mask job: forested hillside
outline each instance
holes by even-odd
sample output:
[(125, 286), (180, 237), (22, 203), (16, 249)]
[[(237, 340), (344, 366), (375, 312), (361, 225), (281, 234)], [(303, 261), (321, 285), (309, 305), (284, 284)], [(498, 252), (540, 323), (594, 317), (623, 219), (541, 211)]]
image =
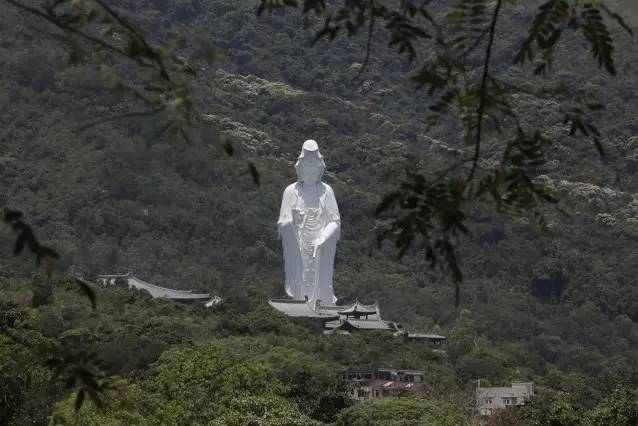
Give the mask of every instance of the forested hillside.
[[(68, 63), (68, 47), (47, 24), (7, 5), (0, 20), (0, 204), (24, 212), (40, 239), (60, 252), (52, 295), (27, 256), (12, 258), (14, 235), (0, 233), (0, 295), (8, 308), (27, 311), (21, 326), (33, 342), (91, 352), (97, 368), (123, 391), (110, 390), (108, 410), (98, 413), (88, 401), (82, 411), (84, 424), (189, 423), (248, 424), (252, 415), (268, 424), (351, 423), (362, 406), (338, 412), (351, 404), (335, 380), (336, 370), (386, 366), (425, 370), (429, 394), (405, 401), (405, 410), (420, 413), (419, 424), (458, 424), (470, 418), (475, 382), (505, 384), (514, 379), (539, 383), (542, 395), (525, 416), (529, 424), (542, 424), (553, 414), (565, 425), (585, 420), (607, 425), (611, 391), (637, 413), (634, 388), (638, 385), (638, 288), (635, 276), (638, 230), (638, 51), (633, 38), (621, 31), (615, 32), (617, 76), (605, 76), (579, 40), (568, 40), (558, 51), (554, 74), (533, 77), (527, 68), (512, 65), (511, 58), (524, 37), (530, 6), (510, 6), (502, 19), (495, 48), (495, 71), (514, 85), (531, 88), (549, 81), (592, 94), (606, 107), (598, 119), (606, 155), (601, 159), (593, 146), (555, 123), (552, 100), (524, 94), (514, 101), (530, 122), (556, 141), (551, 162), (539, 168), (537, 176), (559, 195), (559, 207), (547, 206), (548, 231), (543, 231), (527, 217), (510, 217), (480, 203), (469, 207), (470, 235), (459, 242), (462, 273), (461, 305), (457, 309), (448, 276), (430, 269), (422, 252), (410, 252), (399, 261), (392, 245), (375, 246), (375, 207), (383, 195), (394, 188), (406, 164), (417, 160), (425, 169), (441, 170), (468, 148), (459, 140), (460, 122), (442, 119), (430, 127), (424, 118), (431, 100), (409, 80), (415, 69), (378, 38), (364, 70), (366, 35), (310, 45), (317, 24), (285, 10), (256, 17), (256, 0), (113, 1), (157, 41), (182, 34), (184, 56), (217, 53), (193, 79), (194, 94), (210, 125), (196, 128), (190, 141), (165, 134), (163, 116), (94, 121), (141, 109), (135, 98), (112, 90), (95, 67)], [(267, 298), (283, 295), (283, 260), (275, 224), (284, 187), (295, 180), (294, 164), (304, 139), (317, 139), (329, 170), (324, 179), (335, 189), (343, 227), (335, 264), (335, 293), (343, 301), (379, 302), (383, 316), (416, 331), (435, 330), (449, 337), (445, 355), (421, 345), (407, 346), (388, 336), (319, 336), (319, 325), (283, 318), (269, 309)], [(50, 369), (30, 370), (30, 355), (5, 336), (0, 354), (0, 423), (44, 423), (54, 410), (58, 419), (72, 419), (75, 394), (50, 377)], [(220, 310), (178, 305), (118, 289), (99, 289), (95, 312), (68, 281), (67, 274), (79, 274), (91, 280), (96, 274), (129, 272), (160, 285), (221, 294), (226, 303)], [(623, 13), (629, 26), (638, 29), (638, 8), (632, 0), (608, 2)], [(261, 175), (256, 187), (242, 158), (252, 159)], [(219, 142), (228, 138), (237, 154), (226, 156)], [(369, 418), (390, 408), (371, 404)], [(487, 139), (486, 152), (500, 141)]]

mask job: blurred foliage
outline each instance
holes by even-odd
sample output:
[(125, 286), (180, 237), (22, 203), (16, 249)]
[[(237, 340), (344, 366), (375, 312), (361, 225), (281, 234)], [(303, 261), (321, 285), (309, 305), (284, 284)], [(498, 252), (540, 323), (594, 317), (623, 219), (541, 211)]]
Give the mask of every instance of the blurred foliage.
[[(367, 33), (366, 55), (360, 72), (364, 72), (369, 61), (373, 33), (406, 56), (408, 62), (421, 62), (412, 78), (418, 89), (425, 89), (431, 102), (426, 121), (433, 124), (443, 121), (458, 121), (461, 126), (459, 140), (469, 148), (469, 154), (457, 162), (434, 173), (423, 167), (411, 167), (396, 192), (388, 194), (377, 207), (377, 213), (391, 212), (386, 218), (391, 226), (378, 235), (381, 239), (393, 238), (401, 256), (412, 246), (423, 251), (431, 266), (442, 264), (456, 285), (455, 302), (459, 304), (460, 292), (458, 286), (462, 279), (455, 243), (461, 235), (467, 234), (465, 207), (470, 201), (490, 199), (499, 212), (532, 217), (541, 226), (547, 226), (542, 204), (557, 200), (542, 183), (536, 180), (539, 168), (552, 158), (549, 149), (557, 142), (543, 135), (547, 127), (528, 123), (512, 101), (517, 94), (530, 93), (556, 102), (557, 112), (562, 115), (562, 125), (570, 125), (570, 134), (590, 138), (600, 155), (604, 156), (601, 133), (594, 121), (605, 106), (592, 100), (591, 93), (580, 94), (573, 88), (555, 87), (549, 79), (540, 80), (540, 88), (530, 89), (513, 84), (509, 75), (494, 71), (496, 57), (502, 62), (509, 52), (496, 42), (502, 31), (499, 22), (507, 12), (521, 10), (517, 2), (478, 0), (451, 2), (444, 5), (406, 1), (387, 4), (373, 0), (347, 1), (328, 4), (322, 0), (286, 1), (262, 0), (257, 13), (273, 12), (283, 7), (299, 8), (306, 20), (315, 15), (324, 25), (315, 34), (314, 43), (326, 36), (331, 41), (343, 33), (352, 38), (363, 28)], [(566, 31), (581, 32), (599, 66), (612, 75), (616, 75), (613, 40), (607, 26), (609, 20), (630, 34), (634, 34), (620, 15), (601, 2), (569, 2), (565, 0), (548, 0), (535, 13), (526, 39), (510, 61), (516, 65), (533, 60), (537, 54), (543, 58), (534, 64), (533, 75), (546, 74), (552, 67), (554, 55)], [(485, 154), (485, 139), (494, 138), (501, 143)], [(483, 160), (495, 156), (501, 157), (485, 168)], [(498, 47), (506, 51), (504, 55), (497, 51)]]
[(60, 256), (51, 248), (42, 246), (36, 238), (31, 227), (22, 220), (22, 213), (8, 209), (4, 209), (0, 214), (0, 220), (6, 223), (17, 235), (13, 252), (14, 256), (22, 253), (23, 249), (27, 247), (31, 253), (35, 255), (38, 267), (43, 261), (46, 263), (46, 274), (49, 278), (53, 271), (52, 261)]
[(356, 426), (377, 426), (386, 425), (391, 426), (424, 425), (435, 425), (448, 426), (466, 424), (466, 420), (458, 406), (441, 401), (431, 401), (420, 398), (408, 397), (389, 400), (379, 400), (362, 403), (341, 412), (335, 424), (341, 426), (351, 425)]
[[(293, 424), (474, 424), (474, 387), (479, 377), (484, 385), (496, 385), (521, 380), (534, 380), (538, 388), (532, 403), (496, 417), (490, 422), (523, 420), (527, 424), (569, 423), (585, 417), (592, 425), (630, 424), (636, 413), (636, 382), (630, 366), (617, 359), (599, 360), (604, 369), (594, 377), (572, 365), (549, 364), (520, 342), (500, 342), (480, 333), (471, 312), (465, 310), (457, 322), (440, 330), (450, 341), (443, 351), (431, 348), (427, 343), (406, 343), (389, 334), (371, 332), (346, 336), (320, 334), (318, 324), (261, 309), (244, 311), (240, 303), (227, 302), (213, 312), (200, 305), (185, 305), (151, 298), (147, 294), (117, 287), (95, 288), (99, 302), (96, 311), (87, 306), (86, 298), (68, 281), (55, 278), (51, 303), (34, 308), (19, 307), (32, 296), (35, 283), (13, 280), (0, 281), (5, 322), (11, 325), (20, 342), (4, 337), (0, 352), (1, 400), (0, 420), (6, 424), (107, 424), (111, 425), (179, 423), (248, 424), (255, 422), (268, 425)], [(353, 405), (349, 388), (337, 381), (337, 372), (384, 367), (409, 368), (426, 372), (424, 389), (396, 400), (376, 401)], [(82, 354), (101, 386), (98, 398), (78, 404), (80, 392), (90, 389), (89, 383), (75, 384), (70, 370), (63, 373), (44, 356), (56, 352)], [(580, 349), (582, 341), (566, 340), (565, 357)], [(248, 303), (260, 305), (263, 299), (254, 294)], [(238, 325), (265, 322), (267, 327)], [(583, 358), (581, 367), (593, 359)]]

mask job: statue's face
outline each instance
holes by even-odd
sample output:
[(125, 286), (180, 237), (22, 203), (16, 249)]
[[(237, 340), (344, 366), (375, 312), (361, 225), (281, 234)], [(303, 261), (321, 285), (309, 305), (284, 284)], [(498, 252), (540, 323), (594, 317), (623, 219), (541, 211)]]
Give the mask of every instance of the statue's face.
[(314, 152), (313, 154), (307, 154), (302, 160), (300, 164), (300, 177), (303, 183), (308, 184), (312, 184), (316, 183), (320, 180), (322, 171), (322, 165), (320, 160)]

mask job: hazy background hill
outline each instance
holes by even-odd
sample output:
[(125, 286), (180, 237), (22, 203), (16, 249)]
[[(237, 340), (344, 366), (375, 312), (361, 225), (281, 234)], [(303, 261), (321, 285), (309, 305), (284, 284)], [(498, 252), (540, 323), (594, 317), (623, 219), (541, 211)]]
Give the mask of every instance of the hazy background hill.
[[(374, 248), (374, 208), (382, 195), (393, 188), (409, 153), (435, 171), (460, 154), (459, 123), (442, 121), (429, 130), (423, 119), (429, 102), (425, 93), (414, 91), (407, 78), (414, 69), (382, 45), (374, 44), (368, 69), (358, 75), (364, 55), (364, 36), (311, 47), (312, 28), (304, 30), (301, 18), (284, 12), (256, 18), (256, 1), (118, 1), (133, 19), (159, 39), (175, 33), (186, 35), (185, 55), (211, 50), (224, 55), (197, 75), (197, 96), (210, 115), (211, 129), (201, 129), (193, 143), (158, 136), (162, 124), (157, 118), (116, 121), (78, 131), (80, 125), (105, 116), (136, 110), (135, 102), (110, 92), (95, 69), (67, 66), (65, 47), (46, 35), (51, 29), (10, 9), (0, 17), (0, 204), (24, 211), (40, 236), (61, 252), (60, 270), (85, 274), (135, 272), (146, 280), (171, 287), (217, 292), (248, 311), (283, 292), (282, 256), (275, 225), (283, 188), (295, 179), (293, 165), (304, 139), (316, 138), (328, 165), (326, 180), (334, 187), (342, 216), (342, 237), (337, 250), (335, 289), (341, 300), (379, 301), (384, 317), (424, 330), (436, 324), (448, 328), (457, 317), (451, 287), (445, 278), (427, 268), (423, 254), (414, 252), (398, 263), (391, 247)], [(560, 53), (551, 80), (593, 90), (608, 107), (600, 124), (608, 154), (603, 162), (589, 143), (571, 138), (561, 126), (548, 127), (547, 134), (559, 141), (554, 162), (537, 172), (555, 187), (569, 216), (548, 210), (551, 234), (545, 235), (525, 220), (500, 217), (484, 205), (470, 207), (472, 236), (460, 244), (463, 272), (462, 308), (470, 310), (477, 334), (487, 336), (485, 347), (500, 345), (500, 353), (484, 355), (492, 367), (464, 369), (464, 380), (491, 373), (497, 382), (516, 369), (524, 376), (546, 373), (548, 363), (568, 371), (596, 374), (613, 370), (636, 374), (638, 359), (638, 289), (635, 276), (638, 229), (638, 89), (636, 40), (617, 30), (617, 78), (607, 79), (579, 43), (571, 42)], [(496, 67), (518, 85), (538, 85), (527, 70), (511, 68), (509, 60), (523, 37), (519, 14), (501, 20)], [(29, 259), (9, 260), (11, 235), (2, 233), (2, 277), (29, 275), (33, 269)], [(230, 139), (241, 156), (254, 158), (261, 175), (261, 187), (255, 187), (243, 162), (224, 156), (217, 142), (221, 134)], [(530, 112), (532, 124), (542, 127), (556, 118), (547, 115), (548, 100), (521, 95), (517, 106)], [(635, 1), (618, 2), (632, 28), (638, 27)]]

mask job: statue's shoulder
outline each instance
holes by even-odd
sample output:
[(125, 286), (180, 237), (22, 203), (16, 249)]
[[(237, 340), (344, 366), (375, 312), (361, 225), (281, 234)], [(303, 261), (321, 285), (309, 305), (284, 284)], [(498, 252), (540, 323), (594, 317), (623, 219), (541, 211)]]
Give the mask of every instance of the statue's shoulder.
[(293, 194), (297, 192), (297, 187), (298, 183), (296, 182), (295, 182), (286, 187), (284, 191), (284, 195), (289, 194)]
[(328, 184), (322, 181), (321, 184), (322, 185), (325, 192), (328, 193), (334, 193), (332, 187)]

